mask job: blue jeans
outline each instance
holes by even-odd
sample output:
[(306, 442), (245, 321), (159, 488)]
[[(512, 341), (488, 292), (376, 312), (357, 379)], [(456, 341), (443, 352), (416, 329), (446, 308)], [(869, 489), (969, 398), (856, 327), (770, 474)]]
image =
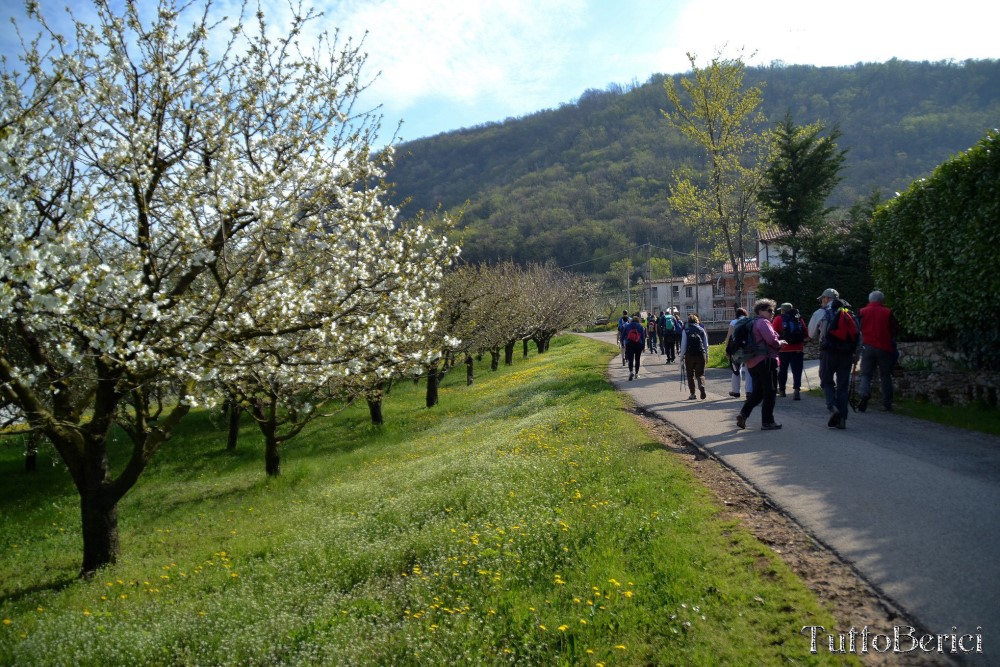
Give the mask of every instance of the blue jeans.
[(851, 371), (853, 367), (853, 351), (820, 351), (820, 383), (823, 390), (828, 410), (836, 410), (843, 419), (847, 419)]
[(875, 368), (878, 367), (883, 406), (891, 410), (893, 398), (892, 368), (894, 364), (894, 353), (885, 351), (865, 344), (862, 349), (860, 368), (860, 377), (859, 396), (863, 398), (871, 396), (871, 386), (872, 378)]

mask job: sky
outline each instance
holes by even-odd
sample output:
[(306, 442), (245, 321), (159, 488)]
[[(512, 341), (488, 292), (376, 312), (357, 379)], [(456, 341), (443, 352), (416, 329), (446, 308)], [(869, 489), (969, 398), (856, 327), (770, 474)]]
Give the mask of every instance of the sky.
[(996, 27), (1000, 22), (1000, 3), (987, 0), (950, 0), (926, 11), (911, 0), (842, 0), (836, 4), (797, 0), (495, 0), (350, 0), (329, 3), (328, 16), (350, 34), (368, 33), (365, 44), (373, 70), (382, 72), (371, 91), (381, 100), (387, 125), (403, 119), (402, 138), (407, 140), (527, 114), (573, 102), (587, 89), (605, 89), (610, 84), (645, 83), (653, 74), (690, 71), (689, 51), (704, 66), (714, 55), (741, 56), (751, 66), (781, 61), (787, 64), (844, 65), (893, 59), (929, 61), (1000, 58)]
[[(367, 76), (375, 77), (365, 101), (380, 106), (388, 133), (402, 120), (398, 140), (412, 140), (453, 130), (518, 117), (576, 101), (586, 89), (605, 89), (611, 84), (645, 83), (654, 74), (682, 73), (692, 69), (686, 53), (694, 54), (699, 65), (707, 64), (713, 56), (740, 57), (749, 65), (785, 64), (842, 65), (891, 60), (937, 61), (1000, 58), (996, 27), (1000, 22), (1000, 4), (992, 0), (953, 0), (935, 4), (933, 12), (910, 0), (842, 0), (836, 4), (795, 0), (467, 0), (304, 0), (304, 4), (325, 13), (317, 25), (364, 41)], [(288, 10), (289, 0), (258, 0), (271, 21), (279, 24)], [(23, 0), (0, 0), (0, 19), (20, 14)], [(64, 6), (66, 0), (42, 0), (48, 11)], [(0, 33), (0, 50), (10, 48), (10, 34)], [(224, 9), (236, 0), (216, 0), (216, 7)]]

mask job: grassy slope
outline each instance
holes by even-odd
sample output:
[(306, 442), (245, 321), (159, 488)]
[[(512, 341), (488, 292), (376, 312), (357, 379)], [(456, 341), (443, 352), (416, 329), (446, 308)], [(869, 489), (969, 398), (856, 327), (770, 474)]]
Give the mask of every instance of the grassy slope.
[(121, 506), (122, 556), (120, 562), (89, 583), (73, 579), (81, 556), (75, 492), (61, 467), (44, 466), (30, 481), (20, 471), (20, 453), (9, 445), (0, 450), (0, 619), (0, 664), (446, 664), (736, 664), (821, 663), (830, 655), (810, 656), (802, 625), (836, 625), (815, 599), (772, 553), (736, 526), (716, 518), (716, 504), (671, 456), (637, 427), (602, 376), (613, 348), (578, 337), (556, 339), (550, 352), (492, 374), (479, 366), (476, 385), (466, 388), (461, 368), (447, 376), (438, 408), (422, 408), (422, 385), (401, 384), (386, 401), (387, 427), (372, 429), (362, 406), (318, 422), (285, 449), (281, 478), (265, 480), (259, 437), (247, 425), (237, 454), (225, 454), (223, 424), (206, 413), (193, 415)]

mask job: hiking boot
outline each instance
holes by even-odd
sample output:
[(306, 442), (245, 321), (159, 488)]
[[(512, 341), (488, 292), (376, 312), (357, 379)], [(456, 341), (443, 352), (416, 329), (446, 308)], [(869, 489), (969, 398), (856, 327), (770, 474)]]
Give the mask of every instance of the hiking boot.
[(700, 387), (700, 398), (704, 400), (705, 398), (706, 400), (707, 395), (706, 391), (704, 387)]
[(777, 423), (768, 424), (762, 425), (761, 430), (768, 431), (774, 430), (778, 430), (782, 428), (782, 425)]
[(780, 397), (786, 397), (786, 391), (782, 389), (783, 390), (779, 390), (777, 396)]
[(694, 400), (696, 399), (696, 395), (692, 393), (688, 398), (687, 400)]
[(799, 389), (795, 389), (793, 393), (793, 401), (797, 401), (801, 400), (800, 394), (800, 390)]
[(630, 381), (632, 381), (634, 377), (635, 376), (631, 373), (630, 372), (628, 379)]
[(842, 418), (841, 417), (835, 427), (837, 429), (842, 430), (846, 429), (846, 419)]
[(729, 392), (729, 396), (736, 398), (740, 398), (741, 394), (737, 392)]
[(634, 377), (637, 381), (639, 378), (639, 372), (637, 372), (634, 375)]
[(833, 428), (841, 428), (842, 418), (839, 412), (833, 411), (828, 421), (828, 427)]
[(736, 423), (739, 429), (746, 429), (746, 417), (740, 413), (736, 419)]
[(862, 413), (866, 411), (869, 401), (869, 397), (866, 396), (861, 398), (857, 407), (857, 410)]

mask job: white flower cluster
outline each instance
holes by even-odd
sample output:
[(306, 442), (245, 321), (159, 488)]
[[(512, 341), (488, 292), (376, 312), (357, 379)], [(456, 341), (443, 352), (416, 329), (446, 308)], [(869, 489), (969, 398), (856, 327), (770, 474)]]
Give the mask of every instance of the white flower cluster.
[(68, 382), (86, 395), (102, 383), (111, 383), (120, 397), (145, 386), (179, 387), (183, 404), (198, 405), (210, 383), (240, 387), (248, 395), (279, 390), (288, 401), (335, 381), (356, 391), (431, 359), (426, 340), (436, 327), (438, 281), (458, 252), (446, 237), (421, 224), (401, 224), (379, 184), (392, 153), (374, 154), (369, 146), (378, 117), (354, 112), (362, 57), (350, 45), (338, 53), (329, 43), (329, 63), (297, 52), (294, 34), (282, 40), (244, 32), (233, 38), (250, 45), (245, 55), (211, 60), (207, 24), (190, 32), (180, 30), (176, 13), (160, 11), (149, 30), (134, 31), (135, 9), (126, 7), (126, 21), (102, 5), (98, 26), (77, 25), (77, 50), (47, 59), (36, 53), (26, 56), (26, 75), (0, 71), (0, 318), (11, 325), (1, 333), (18, 344), (5, 346), (3, 361), (5, 399), (55, 406), (51, 392)]

